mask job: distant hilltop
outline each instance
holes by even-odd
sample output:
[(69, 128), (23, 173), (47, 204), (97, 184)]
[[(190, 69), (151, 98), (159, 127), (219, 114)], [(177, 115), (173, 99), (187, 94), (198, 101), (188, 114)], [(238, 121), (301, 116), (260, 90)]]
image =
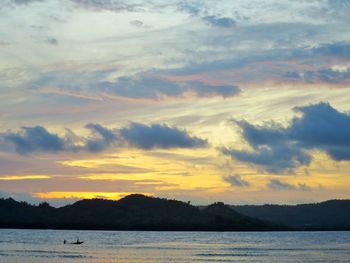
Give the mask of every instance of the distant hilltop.
[(124, 230), (167, 231), (275, 231), (298, 230), (350, 230), (350, 200), (332, 201), (323, 203), (298, 206), (229, 206), (220, 202), (204, 207), (199, 208), (184, 202), (146, 196), (138, 194), (133, 194), (116, 201), (97, 199), (90, 199), (78, 201), (76, 203), (58, 208), (51, 207), (48, 203), (44, 202), (37, 206), (22, 202), (15, 201), (11, 198), (5, 199), (0, 199), (0, 228), (25, 228), (48, 229)]
[(350, 230), (350, 200), (329, 200), (324, 202), (312, 204), (288, 205), (257, 205), (229, 206), (234, 210), (245, 215), (272, 222), (279, 224), (287, 225), (296, 229), (305, 230)]

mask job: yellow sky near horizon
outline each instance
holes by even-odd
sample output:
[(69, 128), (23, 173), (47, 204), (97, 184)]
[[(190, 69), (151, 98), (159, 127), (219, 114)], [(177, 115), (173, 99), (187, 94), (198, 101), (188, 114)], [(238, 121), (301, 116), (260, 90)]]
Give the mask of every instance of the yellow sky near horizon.
[(215, 201), (224, 201), (228, 203), (296, 203), (338, 198), (350, 198), (350, 135), (350, 31), (348, 17), (349, 9), (331, 1), (239, 1), (204, 1), (194, 4), (190, 1), (175, 0), (165, 4), (161, 1), (73, 1), (69, 0), (23, 1), (5, 0), (0, 9), (1, 24), (0, 31), (0, 197), (12, 196), (16, 198), (35, 202), (46, 200), (68, 203), (77, 199), (98, 197), (117, 199), (130, 193), (142, 193), (204, 204)]

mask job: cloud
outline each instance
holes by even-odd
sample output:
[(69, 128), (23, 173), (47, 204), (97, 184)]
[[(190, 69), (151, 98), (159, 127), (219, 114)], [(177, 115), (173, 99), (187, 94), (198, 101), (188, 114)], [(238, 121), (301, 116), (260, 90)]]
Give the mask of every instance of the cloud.
[(279, 190), (296, 191), (310, 191), (311, 189), (311, 187), (310, 187), (305, 184), (299, 183), (298, 185), (294, 185), (283, 182), (277, 179), (270, 179), (268, 185), (267, 183), (268, 188), (275, 190)]
[(313, 83), (324, 82), (332, 84), (336, 84), (348, 81), (350, 80), (350, 67), (341, 67), (335, 68), (337, 67), (333, 68), (324, 68), (317, 70), (311, 71), (304, 71), (300, 72), (296, 71), (292, 72), (288, 72), (283, 76), (285, 77), (292, 80), (305, 82), (306, 83)]
[(46, 152), (57, 152), (65, 150), (65, 144), (64, 140), (57, 135), (49, 132), (42, 126), (35, 126), (33, 127), (23, 127), (21, 131), (17, 133), (7, 133), (4, 135), (4, 139), (14, 144), (17, 152), (21, 154), (25, 154), (31, 152), (39, 151)]
[(144, 27), (144, 23), (142, 21), (138, 20), (133, 20), (129, 22), (132, 26), (139, 27)]
[(98, 124), (94, 124), (90, 123), (85, 126), (86, 128), (91, 129), (90, 130), (94, 136), (87, 139), (86, 140), (86, 144), (85, 146), (89, 152), (98, 152), (104, 150), (110, 146), (117, 141), (117, 135), (112, 131)]
[(102, 84), (104, 90), (111, 94), (123, 97), (136, 98), (142, 98), (157, 99), (163, 96), (169, 96), (173, 97), (181, 95), (184, 91), (180, 86), (173, 82), (165, 80), (149, 77), (137, 78), (139, 77), (119, 77), (115, 83), (108, 82)]
[(191, 81), (182, 84), (188, 89), (186, 90), (196, 93), (199, 97), (214, 96), (230, 97), (238, 95), (241, 91), (238, 86), (226, 85), (208, 85), (201, 82), (195, 81)]
[(58, 44), (58, 40), (55, 38), (48, 37), (47, 40), (48, 44), (55, 46), (59, 45)]
[(14, 4), (25, 5), (35, 2), (42, 2), (46, 0), (12, 0), (12, 1)]
[(310, 163), (311, 159), (310, 155), (306, 153), (297, 146), (287, 144), (283, 144), (278, 146), (279, 145), (260, 146), (255, 148), (253, 152), (247, 151), (242, 151), (231, 149), (223, 149), (222, 152), (227, 155), (229, 155), (233, 158), (240, 161), (250, 163), (262, 167), (266, 172), (273, 173), (283, 173), (292, 174), (294, 170), (301, 165), (307, 165)]
[[(300, 64), (310, 65), (317, 70), (319, 60), (323, 63), (322, 67), (327, 67), (328, 57), (349, 58), (349, 46), (346, 28), (343, 24), (347, 24), (347, 20), (341, 21), (336, 20), (337, 14), (334, 10), (348, 10), (340, 7), (344, 4), (327, 2), (294, 3), (275, 1), (264, 3), (255, 2), (247, 4), (243, 1), (227, 2), (217, 5), (210, 2), (177, 1), (168, 3), (136, 1), (104, 0), (71, 0), (75, 7), (87, 8), (90, 10), (82, 10), (81, 23), (88, 22), (91, 17), (87, 11), (93, 10), (128, 11), (143, 11), (136, 16), (120, 17), (114, 21), (114, 16), (104, 18), (113, 24), (120, 19), (135, 26), (145, 26), (144, 22), (151, 23), (152, 29), (147, 33), (143, 30), (135, 31), (132, 38), (138, 39), (143, 46), (148, 46), (146, 53), (144, 49), (128, 45), (130, 39), (122, 31), (118, 30), (105, 36), (104, 23), (97, 22), (94, 29), (87, 36), (85, 31), (79, 32), (81, 39), (87, 37), (82, 49), (92, 50), (98, 48), (94, 39), (99, 39), (99, 45), (112, 57), (126, 56), (128, 60), (103, 59), (102, 64), (112, 61), (118, 61), (118, 70), (116, 64), (114, 69), (120, 77), (125, 66), (124, 74), (165, 70), (181, 71), (185, 74), (204, 72), (214, 75), (217, 71), (231, 69), (241, 69), (234, 72), (232, 79), (236, 79), (236, 74), (241, 81), (233, 83), (260, 82), (261, 78), (268, 81), (280, 77), (287, 72), (298, 72)], [(83, 87), (86, 82), (80, 83), (76, 80), (71, 83), (58, 75), (56, 83), (51, 86), (69, 90), (70, 86)], [(74, 45), (72, 38), (72, 46), (70, 55), (63, 54), (61, 58), (69, 62), (69, 57), (83, 51), (78, 45)], [(172, 11), (174, 18), (160, 27), (156, 20), (161, 19)], [(112, 76), (102, 77), (90, 81), (91, 90), (106, 79), (110, 80)], [(233, 30), (218, 31), (218, 27), (232, 27), (236, 22), (243, 25)], [(41, 76), (46, 71), (42, 67), (32, 71)], [(198, 18), (210, 25), (209, 27), (198, 26)], [(147, 13), (157, 14), (151, 22), (147, 18)], [(86, 61), (96, 60), (94, 57), (85, 56)], [(56, 36), (64, 39), (68, 32), (61, 32), (62, 36)], [(69, 23), (75, 23), (75, 12)], [(106, 86), (113, 86), (116, 82), (107, 82)], [(155, 41), (155, 34), (163, 36)], [(61, 10), (63, 16), (70, 13)], [(149, 59), (157, 55), (157, 61)], [(97, 13), (96, 20), (102, 19)], [(221, 79), (223, 74), (216, 74)], [(74, 74), (75, 79), (81, 77)], [(142, 59), (143, 63), (136, 63)], [(333, 20), (329, 19), (332, 13)], [(272, 62), (267, 65), (263, 62)], [(25, 4), (23, 0), (17, 1)], [(284, 65), (275, 65), (279, 63)]]
[(234, 96), (240, 93), (240, 89), (236, 86), (226, 85), (208, 85), (204, 83), (196, 81), (180, 82), (176, 82), (149, 76), (136, 76), (132, 77), (119, 77), (114, 83), (108, 82), (101, 84), (102, 90), (108, 93), (118, 96), (132, 98), (159, 99), (163, 97), (178, 97), (190, 93), (194, 94), (199, 97), (218, 96), (227, 97)]
[(247, 181), (243, 179), (242, 179), (240, 175), (236, 174), (237, 175), (231, 175), (223, 177), (224, 181), (225, 181), (232, 185), (233, 186), (243, 187), (247, 187), (250, 186), (250, 183)]
[(143, 124), (137, 123), (131, 123), (129, 127), (127, 127), (120, 129), (120, 134), (128, 143), (130, 145), (141, 149), (148, 150), (156, 148), (161, 148), (165, 149), (170, 148), (192, 148), (203, 147), (207, 146), (207, 141), (197, 137), (193, 137), (188, 134), (187, 131), (172, 127), (166, 125), (154, 124), (148, 126)]
[(79, 7), (84, 8), (91, 9), (95, 11), (102, 11), (106, 10), (116, 12), (130, 12), (141, 11), (142, 9), (140, 5), (134, 4), (129, 4), (123, 1), (117, 0), (70, 0), (73, 2)]
[(317, 104), (294, 108), (296, 112), (301, 113), (301, 115), (292, 119), (288, 127), (283, 127), (275, 123), (260, 126), (256, 126), (244, 121), (236, 122), (240, 128), (243, 137), (253, 150), (249, 151), (223, 148), (222, 152), (240, 161), (250, 163), (262, 167), (265, 171), (273, 173), (291, 173), (298, 167), (302, 165), (308, 165), (312, 158), (310, 150), (320, 150), (325, 152), (333, 159), (337, 161), (350, 160), (350, 121), (350, 114), (340, 112), (335, 109), (328, 103), (319, 103)]
[(7, 47), (11, 45), (11, 43), (6, 41), (0, 41), (0, 47)]
[(321, 103), (304, 107), (299, 107), (295, 108), (295, 111), (302, 113), (302, 117), (297, 117), (292, 120), (291, 125), (286, 131), (286, 135), (291, 139), (298, 140), (301, 146), (307, 149), (311, 149), (315, 148), (324, 151), (330, 155), (333, 159), (338, 161), (343, 160), (350, 160), (350, 114), (340, 112), (335, 109), (328, 103)]
[(236, 25), (236, 21), (231, 18), (226, 17), (208, 16), (204, 16), (206, 17), (202, 17), (202, 21), (203, 20), (208, 24), (212, 26), (227, 28), (233, 27)]
[(192, 3), (188, 1), (179, 1), (181, 2), (177, 3), (178, 10), (181, 11), (185, 12), (193, 16), (198, 16), (201, 11), (201, 4), (202, 6), (203, 2)]
[[(188, 75), (200, 73), (207, 73), (212, 75), (218, 72), (233, 69), (239, 70), (240, 74), (234, 75), (235, 79), (235, 83), (245, 83), (281, 78), (286, 81), (290, 80), (290, 76), (286, 76), (286, 72), (297, 72), (300, 65), (300, 61), (307, 65), (311, 65), (318, 71), (320, 66), (329, 65), (329, 61), (337, 62), (350, 59), (350, 42), (336, 42), (324, 43), (311, 46), (306, 44), (297, 46), (283, 46), (278, 42), (288, 42), (303, 41), (297, 38), (292, 40), (287, 36), (276, 35), (275, 31), (280, 31), (282, 26), (288, 32), (300, 31), (301, 25), (289, 24), (278, 24), (270, 25), (258, 25), (248, 28), (237, 28), (235, 35), (242, 36), (250, 36), (254, 32), (262, 32), (254, 35), (254, 43), (262, 43), (259, 45), (255, 45), (243, 50), (230, 50), (231, 53), (223, 59), (211, 59), (206, 62), (196, 63), (192, 63), (180, 68), (164, 70), (164, 73), (178, 75)], [(276, 38), (270, 41), (275, 44), (273, 49), (261, 48), (266, 41), (266, 34), (271, 38)], [(230, 43), (236, 41), (233, 36), (219, 41)], [(307, 26), (306, 30), (316, 30), (311, 26)], [(237, 39), (237, 46), (242, 42)], [(232, 70), (232, 74), (236, 73)]]
[(238, 86), (230, 85), (211, 85), (198, 81), (175, 81), (157, 76), (141, 74), (137, 74), (133, 76), (125, 76), (119, 77), (112, 81), (106, 81), (115, 70), (111, 68), (110, 69), (94, 70), (61, 70), (44, 72), (40, 74), (36, 80), (32, 81), (31, 88), (40, 92), (49, 93), (55, 93), (89, 99), (93, 98), (97, 99), (105, 97), (115, 97), (131, 99), (135, 99), (160, 100), (164, 98), (176, 98), (190, 95), (198, 97), (211, 97), (216, 96), (225, 98), (228, 97), (237, 96), (241, 91)]
[(106, 150), (114, 146), (129, 146), (147, 150), (157, 148), (161, 149), (178, 148), (190, 148), (203, 147), (207, 146), (207, 141), (197, 137), (190, 136), (187, 131), (161, 124), (154, 124), (149, 126), (138, 123), (132, 123), (128, 126), (112, 130), (97, 124), (90, 123), (85, 126), (91, 133), (86, 137), (77, 135), (72, 131), (66, 128), (66, 133), (63, 137), (49, 132), (46, 128), (41, 126), (27, 127), (23, 127), (21, 131), (17, 132), (8, 132), (1, 134), (1, 138), (14, 145), (17, 153), (22, 154), (28, 154), (34, 152), (51, 152), (55, 153), (64, 151), (69, 152), (98, 152)]

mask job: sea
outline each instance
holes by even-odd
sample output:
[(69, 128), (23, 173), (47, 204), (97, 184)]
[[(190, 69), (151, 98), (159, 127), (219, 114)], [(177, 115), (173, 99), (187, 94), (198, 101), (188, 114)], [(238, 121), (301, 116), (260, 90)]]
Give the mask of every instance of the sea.
[[(0, 263), (17, 263), (21, 262), (36, 263), (54, 263), (69, 262), (76, 263), (80, 262), (99, 263), (115, 262), (122, 263), (136, 262), (141, 263), (163, 263), (176, 262), (180, 263), (193, 262), (325, 262), (350, 262), (350, 232), (154, 232), (132, 231), (90, 231), (38, 230), (0, 229)], [(65, 239), (68, 243), (74, 242), (78, 239), (85, 242), (81, 245), (63, 244)]]

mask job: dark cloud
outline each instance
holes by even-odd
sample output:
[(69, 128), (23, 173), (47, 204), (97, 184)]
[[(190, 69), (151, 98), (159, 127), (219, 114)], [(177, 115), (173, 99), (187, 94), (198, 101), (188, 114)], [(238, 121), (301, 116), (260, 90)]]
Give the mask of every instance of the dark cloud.
[(206, 16), (202, 18), (206, 23), (212, 26), (228, 28), (233, 27), (236, 25), (236, 21), (231, 18), (225, 17), (210, 16)]
[(279, 190), (293, 190), (296, 188), (293, 185), (286, 183), (279, 181), (281, 180), (275, 179), (270, 179), (268, 184), (267, 185), (270, 189)]
[(326, 82), (327, 83), (336, 84), (344, 82), (350, 80), (350, 68), (346, 68), (341, 70), (339, 69), (326, 68), (313, 71), (307, 71), (299, 72), (295, 71), (291, 72), (287, 72), (284, 76), (288, 79), (310, 83)]
[(131, 123), (129, 127), (127, 127), (120, 129), (120, 135), (127, 141), (129, 145), (139, 148), (147, 150), (155, 148), (194, 148), (207, 146), (207, 141), (199, 138), (190, 136), (185, 130), (181, 130), (177, 128), (168, 126), (164, 124), (163, 125), (155, 124), (149, 126), (138, 123)]
[(309, 149), (315, 148), (326, 152), (335, 160), (350, 160), (350, 114), (340, 112), (335, 109), (328, 103), (321, 103), (304, 107), (299, 107), (295, 108), (295, 111), (302, 113), (302, 117), (297, 117), (292, 120), (291, 125), (286, 131), (286, 136), (299, 142), (302, 147)]
[(1, 138), (5, 141), (13, 144), (17, 153), (26, 154), (33, 152), (60, 152), (64, 151), (71, 152), (97, 152), (106, 150), (113, 146), (122, 146), (126, 144), (132, 147), (136, 147), (146, 150), (157, 148), (190, 148), (203, 147), (207, 145), (207, 141), (199, 138), (190, 136), (186, 131), (174, 127), (170, 127), (166, 125), (154, 124), (149, 126), (138, 123), (133, 123), (126, 127), (116, 130), (112, 130), (97, 124), (90, 123), (85, 126), (91, 132), (89, 136), (85, 137), (77, 135), (67, 128), (65, 136), (61, 136), (51, 133), (41, 126), (29, 127), (23, 127), (21, 131), (16, 133), (12, 132), (8, 132), (1, 134)]
[(283, 182), (277, 179), (270, 179), (268, 185), (267, 183), (268, 188), (275, 190), (280, 190), (299, 191), (310, 191), (311, 189), (310, 187), (305, 184), (299, 183), (298, 185), (294, 185)]
[(65, 150), (65, 144), (64, 140), (57, 135), (49, 132), (42, 126), (36, 126), (34, 127), (23, 127), (21, 131), (17, 133), (7, 133), (4, 135), (4, 139), (14, 144), (17, 152), (21, 154), (25, 154), (31, 152), (39, 151), (46, 152), (57, 152)]
[(196, 81), (189, 81), (191, 82), (183, 83), (183, 84), (187, 89), (187, 90), (195, 93), (200, 97), (215, 96), (230, 97), (238, 95), (241, 91), (238, 86), (226, 85), (209, 85)]
[(47, 38), (47, 42), (51, 45), (56, 46), (58, 45), (58, 40), (55, 38)]
[(233, 186), (243, 187), (247, 187), (250, 186), (250, 183), (247, 181), (243, 179), (242, 179), (240, 175), (236, 174), (237, 175), (232, 175), (223, 177), (224, 181), (225, 181), (229, 183)]
[(307, 165), (310, 163), (311, 159), (310, 155), (302, 150), (295, 145), (284, 144), (280, 145), (259, 146), (253, 149), (255, 151), (243, 151), (231, 149), (223, 149), (222, 152), (227, 155), (229, 155), (233, 158), (240, 161), (250, 163), (259, 166), (263, 167), (264, 170), (270, 173), (283, 173), (292, 174), (295, 168), (301, 165)]
[(105, 92), (118, 96), (133, 98), (159, 99), (165, 96), (170, 97), (177, 97), (185, 95), (187, 93), (193, 93), (200, 97), (217, 96), (228, 97), (237, 95), (241, 90), (236, 86), (226, 85), (208, 85), (198, 81), (178, 82), (152, 77), (136, 77), (119, 77), (116, 82), (112, 83), (110, 82), (101, 84), (102, 88)]
[(90, 129), (94, 137), (89, 137), (91, 138), (86, 139), (86, 147), (88, 151), (93, 152), (98, 152), (104, 150), (110, 146), (117, 141), (117, 135), (112, 131), (98, 124), (94, 124), (90, 123), (85, 126), (86, 128)]
[(340, 112), (335, 109), (328, 103), (320, 103), (318, 104), (295, 108), (295, 111), (303, 114), (292, 119), (288, 127), (283, 127), (275, 123), (261, 126), (255, 126), (245, 121), (236, 122), (240, 128), (244, 139), (251, 147), (253, 151), (245, 151), (233, 149), (223, 148), (222, 152), (240, 161), (250, 163), (261, 167), (268, 172), (277, 173), (292, 173), (294, 169), (301, 165), (308, 165), (311, 160), (310, 150), (320, 150), (325, 152), (333, 159), (337, 161), (346, 160), (350, 160), (350, 114)]

